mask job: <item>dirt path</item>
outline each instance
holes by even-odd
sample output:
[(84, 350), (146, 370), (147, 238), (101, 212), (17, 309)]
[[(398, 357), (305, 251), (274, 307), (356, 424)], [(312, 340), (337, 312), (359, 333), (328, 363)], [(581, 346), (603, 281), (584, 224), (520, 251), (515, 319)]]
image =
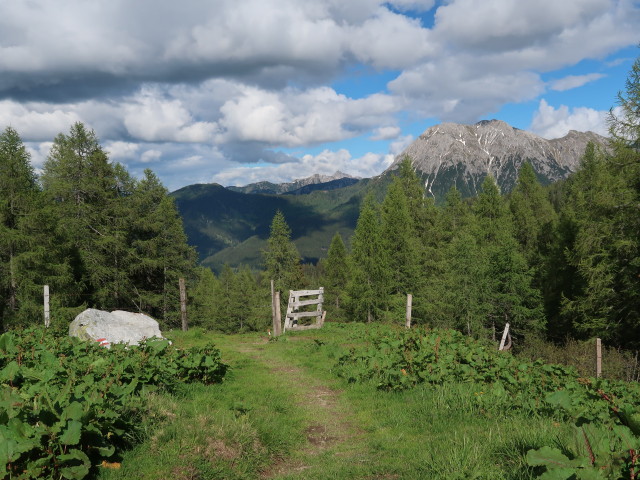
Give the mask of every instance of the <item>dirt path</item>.
[[(321, 379), (304, 367), (284, 358), (283, 351), (276, 345), (262, 342), (258, 343), (244, 343), (237, 346), (237, 351), (266, 366), (273, 374), (274, 381), (282, 388), (291, 392), (290, 397), (292, 404), (306, 412), (304, 416), (307, 420), (304, 431), (307, 443), (294, 452), (283, 452), (281, 457), (274, 459), (274, 463), (261, 472), (260, 478), (266, 479), (287, 478), (325, 478), (322, 470), (327, 463), (353, 462), (363, 458), (369, 458), (368, 452), (362, 450), (364, 432), (358, 428), (351, 405), (343, 398), (342, 393), (333, 382)], [(306, 341), (301, 336), (296, 341)]]

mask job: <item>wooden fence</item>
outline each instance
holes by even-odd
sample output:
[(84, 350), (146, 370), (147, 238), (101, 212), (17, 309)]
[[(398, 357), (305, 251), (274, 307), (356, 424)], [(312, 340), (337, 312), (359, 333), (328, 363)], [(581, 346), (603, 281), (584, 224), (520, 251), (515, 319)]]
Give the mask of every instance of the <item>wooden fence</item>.
[[(283, 334), (287, 330), (299, 330), (316, 329), (321, 328), (324, 322), (324, 313), (322, 309), (324, 297), (324, 290), (321, 286), (318, 290), (310, 290), (290, 291), (287, 312), (285, 316)], [(300, 319), (307, 317), (315, 317), (315, 322), (309, 325), (300, 325)], [(316, 309), (299, 311), (301, 307), (307, 307), (316, 305)], [(301, 300), (301, 297), (317, 297), (315, 298)]]

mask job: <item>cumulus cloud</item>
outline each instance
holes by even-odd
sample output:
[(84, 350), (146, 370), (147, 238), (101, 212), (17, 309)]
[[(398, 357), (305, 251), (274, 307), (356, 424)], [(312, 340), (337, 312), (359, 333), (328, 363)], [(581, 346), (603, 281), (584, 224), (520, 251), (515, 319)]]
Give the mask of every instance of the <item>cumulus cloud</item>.
[(42, 169), (51, 149), (53, 142), (26, 142), (25, 146), (31, 158), (31, 163), (38, 174), (42, 172)]
[[(410, 140), (396, 127), (401, 117), (471, 123), (510, 104), (538, 99), (547, 89), (565, 91), (602, 78), (603, 73), (567, 76), (546, 84), (540, 76), (587, 59), (604, 60), (609, 54), (639, 42), (640, 6), (634, 0), (541, 0), (535, 3), (512, 0), (388, 0), (319, 0), (312, 2), (296, 0), (219, 0), (215, 2), (154, 0), (34, 1), (5, 3), (0, 20), (0, 125), (13, 125), (28, 142), (34, 159), (42, 165), (44, 144), (78, 120), (94, 129), (114, 159), (139, 172), (150, 163), (173, 184), (209, 180), (229, 168), (250, 176), (270, 172), (278, 176), (325, 167), (324, 158), (367, 172), (367, 164), (378, 167)], [(541, 101), (531, 127), (552, 136), (571, 128), (601, 131), (600, 112), (586, 108), (553, 107)], [(390, 152), (346, 159), (339, 146), (328, 145), (327, 154), (294, 158), (280, 149), (327, 144), (355, 137), (392, 141)], [(352, 77), (353, 71), (381, 74), (392, 81), (363, 93), (338, 88), (332, 81)], [(264, 166), (237, 170), (238, 163)], [(433, 10), (434, 25), (426, 23), (431, 14), (419, 15)]]
[(590, 73), (592, 74), (582, 75), (576, 76), (572, 75), (556, 80), (552, 82), (550, 88), (556, 91), (564, 91), (580, 87), (586, 84), (600, 79), (605, 77), (607, 75), (596, 73)]
[(394, 139), (398, 137), (401, 133), (401, 129), (396, 126), (385, 126), (383, 127), (379, 127), (375, 129), (372, 136), (371, 135), (371, 140), (385, 140)]
[(315, 88), (302, 91), (295, 89), (286, 89), (281, 92), (273, 92), (246, 85), (239, 96), (226, 102), (220, 109), (222, 116), (219, 122), (221, 133), (217, 140), (222, 142), (235, 141), (261, 142), (267, 145), (282, 145), (290, 147), (336, 141), (348, 138), (382, 123), (387, 123), (402, 106), (391, 97), (383, 94), (376, 94), (360, 99), (351, 99), (328, 87)]
[(425, 12), (431, 10), (435, 5), (435, 0), (394, 0), (387, 2), (395, 8), (401, 11), (408, 11)]
[(608, 111), (600, 111), (585, 107), (570, 108), (564, 105), (555, 108), (542, 99), (537, 110), (534, 114), (531, 125), (531, 131), (547, 139), (560, 138), (567, 134), (570, 130), (585, 131), (592, 131), (601, 135), (606, 136), (607, 132), (606, 120)]
[(414, 140), (413, 135), (406, 135), (398, 138), (390, 144), (389, 148), (389, 152), (393, 155), (398, 155), (408, 147)]
[(327, 175), (331, 175), (338, 170), (359, 177), (371, 177), (379, 174), (391, 165), (395, 155), (387, 154), (368, 153), (355, 159), (345, 148), (336, 151), (325, 150), (317, 155), (305, 155), (300, 158), (289, 162), (276, 165), (243, 166), (228, 169), (212, 177), (212, 181), (225, 185), (241, 185), (266, 180), (276, 183), (288, 182), (295, 178), (304, 178), (317, 173)]

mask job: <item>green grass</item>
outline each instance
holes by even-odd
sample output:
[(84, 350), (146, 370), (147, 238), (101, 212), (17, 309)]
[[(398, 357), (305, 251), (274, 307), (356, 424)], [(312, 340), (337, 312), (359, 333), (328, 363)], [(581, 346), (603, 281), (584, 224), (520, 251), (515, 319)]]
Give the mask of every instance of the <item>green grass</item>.
[(352, 344), (359, 341), (357, 332), (368, 327), (361, 324), (342, 325), (328, 323), (322, 330), (292, 333), (271, 342), (257, 334), (230, 336), (206, 334), (199, 330), (168, 334), (179, 346), (194, 345), (213, 340), (223, 353), (223, 360), (231, 365), (231, 371), (223, 385), (191, 385), (173, 396), (159, 395), (151, 399), (145, 439), (138, 447), (124, 455), (119, 469), (103, 469), (100, 478), (250, 479), (256, 478), (303, 479), (396, 479), (521, 479), (534, 478), (533, 472), (523, 460), (527, 449), (567, 442), (571, 435), (571, 427), (543, 417), (530, 417), (517, 412), (502, 411), (477, 401), (482, 392), (477, 385), (456, 383), (439, 386), (423, 386), (397, 393), (380, 392), (371, 384), (348, 384), (331, 371), (337, 359)]

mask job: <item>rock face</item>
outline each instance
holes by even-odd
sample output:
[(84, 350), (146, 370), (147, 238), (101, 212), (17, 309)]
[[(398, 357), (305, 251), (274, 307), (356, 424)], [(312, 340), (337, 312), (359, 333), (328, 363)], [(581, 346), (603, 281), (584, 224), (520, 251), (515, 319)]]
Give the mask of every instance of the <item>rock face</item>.
[(69, 335), (85, 340), (96, 341), (105, 340), (100, 343), (106, 346), (116, 343), (125, 343), (131, 345), (138, 345), (142, 340), (154, 337), (162, 338), (158, 322), (145, 314), (120, 311), (108, 312), (95, 309), (87, 309), (75, 318), (69, 327)]
[(399, 155), (388, 170), (394, 170), (405, 155), (409, 156), (415, 169), (422, 177), (428, 190), (434, 197), (442, 198), (453, 185), (465, 196), (477, 195), (483, 180), (489, 174), (493, 175), (503, 192), (508, 192), (515, 186), (519, 169), (524, 162), (530, 162), (542, 182), (546, 184), (565, 178), (578, 167), (588, 142), (606, 146), (607, 139), (595, 133), (571, 131), (563, 138), (547, 140), (532, 133), (517, 129), (504, 122), (496, 120), (485, 120), (472, 125), (446, 123), (430, 127)]

